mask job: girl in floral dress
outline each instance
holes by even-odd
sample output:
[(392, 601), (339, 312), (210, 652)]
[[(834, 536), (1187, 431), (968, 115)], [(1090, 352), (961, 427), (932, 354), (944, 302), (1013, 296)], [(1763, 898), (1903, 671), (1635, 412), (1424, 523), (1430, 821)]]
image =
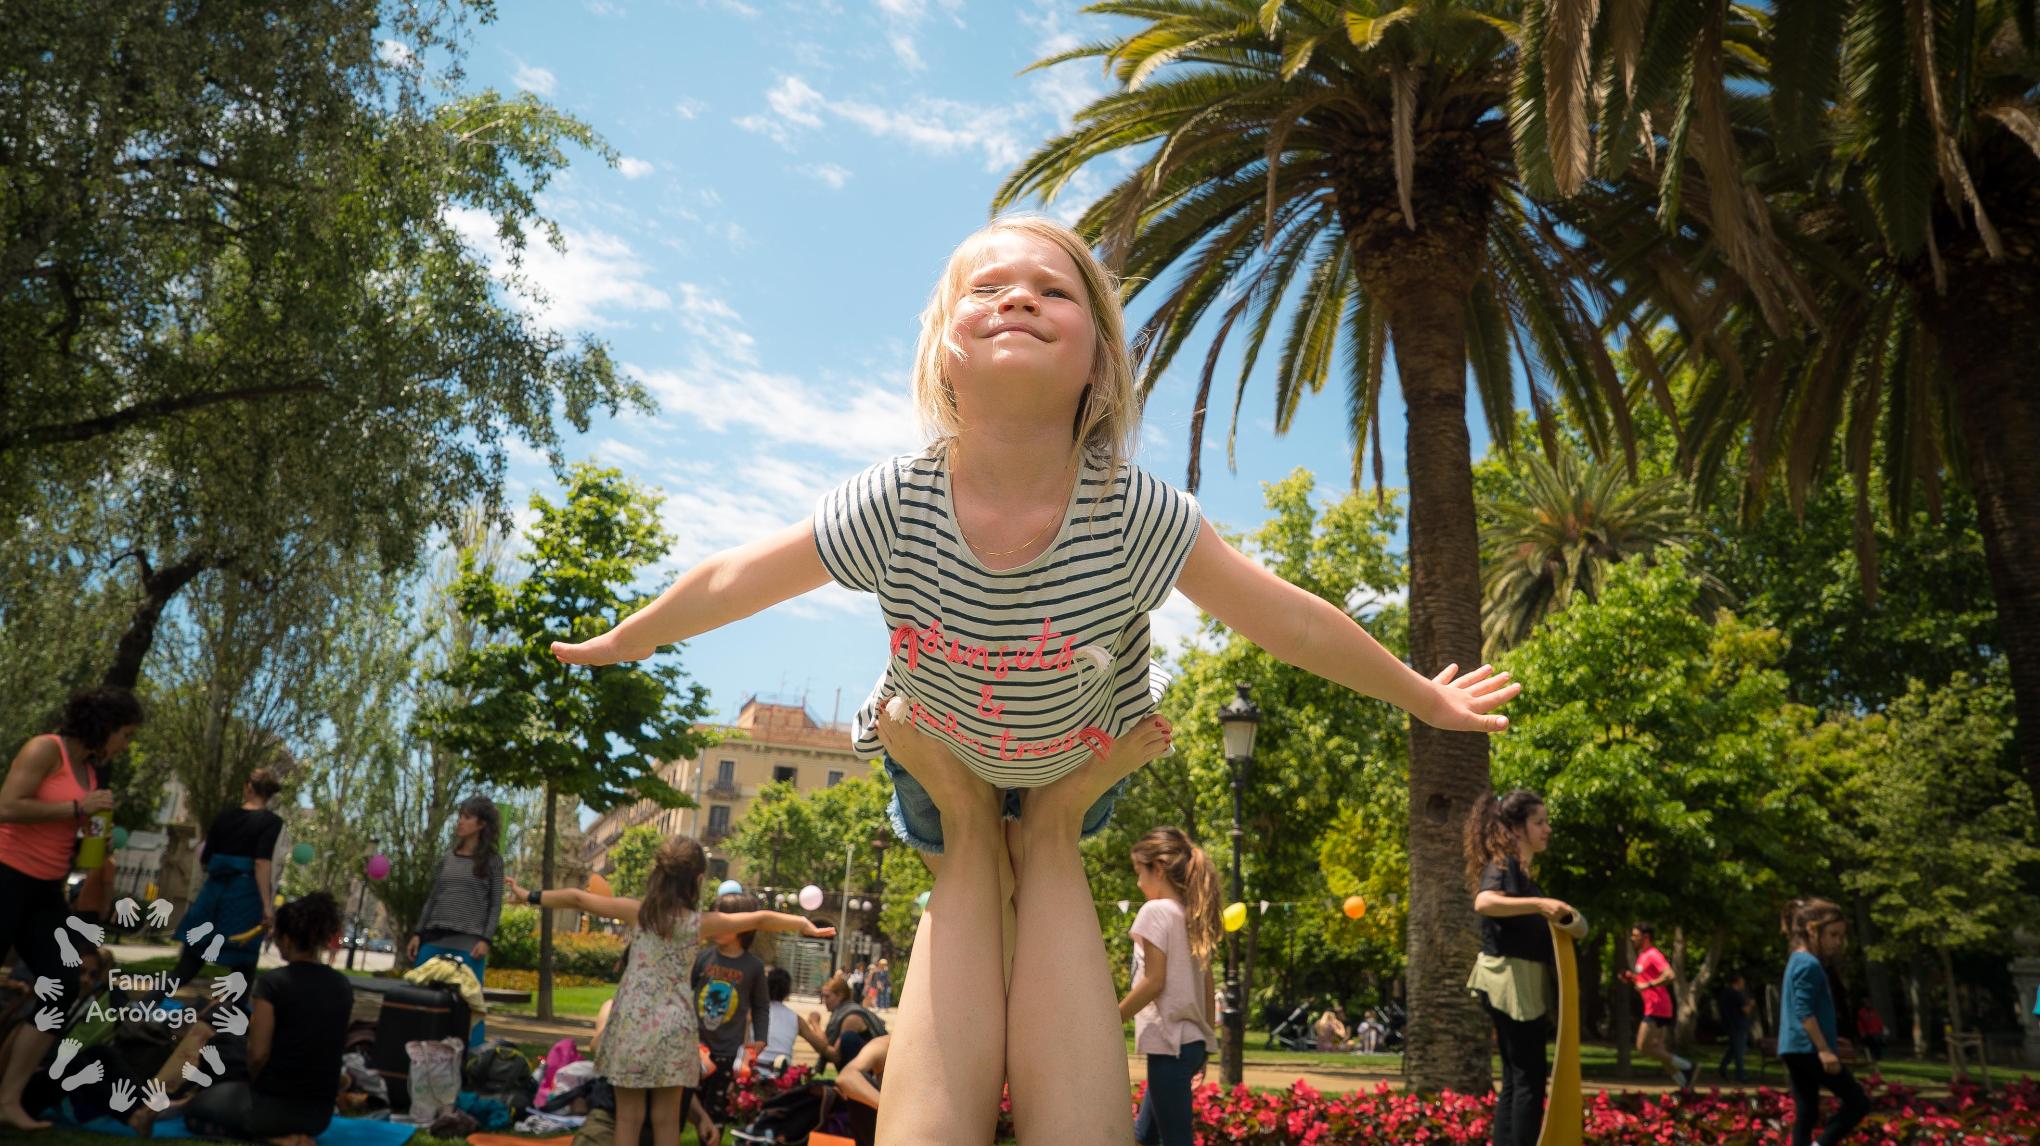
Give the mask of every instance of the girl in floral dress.
[(693, 963), (701, 943), (723, 934), (755, 930), (796, 931), (808, 937), (831, 937), (834, 928), (818, 927), (805, 917), (772, 911), (701, 914), (696, 910), (706, 860), (701, 844), (685, 836), (672, 838), (660, 849), (643, 898), (600, 896), (579, 889), (525, 890), (510, 877), (505, 880), (513, 897), (543, 908), (569, 908), (635, 925), (635, 934), (607, 1027), (595, 1053), (595, 1069), (614, 1087), (616, 1142), (638, 1143), (649, 1105), (655, 1146), (678, 1146), (682, 1116), (690, 1091), (700, 1084), (699, 1039), (690, 982)]

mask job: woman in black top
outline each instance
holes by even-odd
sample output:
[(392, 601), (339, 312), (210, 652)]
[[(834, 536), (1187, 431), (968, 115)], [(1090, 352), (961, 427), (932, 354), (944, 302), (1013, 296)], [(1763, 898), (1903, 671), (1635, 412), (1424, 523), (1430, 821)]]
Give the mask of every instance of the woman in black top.
[(1503, 1069), (1493, 1122), (1493, 1146), (1533, 1146), (1540, 1135), (1546, 1080), (1545, 1041), (1552, 1017), (1554, 948), (1547, 920), (1583, 935), (1585, 925), (1566, 903), (1546, 897), (1530, 874), (1536, 855), (1547, 848), (1552, 832), (1543, 801), (1535, 794), (1519, 788), (1498, 799), (1478, 800), (1464, 829), (1468, 884), (1475, 894), (1474, 909), (1481, 915), (1482, 951), (1468, 984), (1495, 1024)]
[(187, 983), (205, 964), (214, 963), (250, 974), (254, 971), (265, 934), (274, 924), (273, 858), (283, 826), (282, 819), (266, 807), (281, 785), (269, 768), (257, 768), (246, 780), (239, 805), (220, 812), (208, 830), (203, 853), (207, 877), (179, 925), (185, 945), (171, 977), (179, 985)]
[(327, 892), (314, 892), (283, 906), (276, 914), (276, 943), (288, 962), (261, 975), (254, 983), (252, 1013), (247, 1034), (247, 1063), (252, 1081), (215, 1083), (203, 1090), (186, 1109), (186, 1124), (204, 1136), (279, 1141), (305, 1146), (330, 1123), (340, 1085), (342, 1051), (352, 1009), (352, 989), (347, 977), (321, 962), (320, 955), (342, 927), (339, 907)]

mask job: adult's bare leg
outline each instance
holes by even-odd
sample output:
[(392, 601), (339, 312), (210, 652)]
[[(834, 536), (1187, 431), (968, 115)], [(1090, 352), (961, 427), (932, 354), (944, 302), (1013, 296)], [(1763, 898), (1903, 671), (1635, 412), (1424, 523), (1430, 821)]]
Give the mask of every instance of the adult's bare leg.
[(1007, 1065), (1017, 1137), (1025, 1143), (1132, 1143), (1131, 1093), (1123, 1031), (1102, 935), (1078, 847), (1083, 816), (1114, 783), (1167, 749), (1168, 726), (1158, 721), (1137, 725), (1107, 751), (1053, 784), (1028, 792), (1020, 823), (1016, 948), (1008, 1000)]
[(1005, 1071), (1006, 1026), (1000, 876), (1002, 847), (999, 791), (971, 774), (947, 748), (884, 714), (878, 728), (888, 753), (925, 787), (941, 814), (944, 854), (928, 858), (936, 880), (913, 941), (911, 966), (894, 1020), (887, 1075), (900, 1084), (888, 1087), (879, 1106), (876, 1137), (881, 1146), (964, 1146), (992, 1142)]

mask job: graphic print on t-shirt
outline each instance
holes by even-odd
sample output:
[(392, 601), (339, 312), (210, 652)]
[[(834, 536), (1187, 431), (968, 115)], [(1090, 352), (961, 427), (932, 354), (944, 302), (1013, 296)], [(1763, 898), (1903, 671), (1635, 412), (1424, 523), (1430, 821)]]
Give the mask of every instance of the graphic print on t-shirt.
[(710, 962), (701, 971), (708, 977), (697, 993), (697, 1009), (700, 1031), (705, 1034), (735, 1020), (739, 1011), (738, 992), (742, 977), (741, 969), (729, 968)]

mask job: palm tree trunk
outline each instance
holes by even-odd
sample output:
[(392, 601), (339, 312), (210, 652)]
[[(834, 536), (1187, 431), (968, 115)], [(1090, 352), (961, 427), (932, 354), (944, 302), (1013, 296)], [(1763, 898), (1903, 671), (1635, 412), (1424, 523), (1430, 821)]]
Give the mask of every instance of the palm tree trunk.
[[(1478, 235), (1466, 246), (1460, 227), (1422, 231), (1363, 261), (1369, 295), (1386, 306), (1397, 371), (1407, 410), (1406, 455), (1410, 494), (1410, 660), (1427, 677), (1456, 662), (1466, 671), (1480, 664), (1479, 555), (1471, 472), (1471, 445), (1466, 419), (1464, 306), (1480, 261)], [(1464, 987), (1480, 943), (1463, 878), (1462, 826), (1475, 800), (1493, 799), (1485, 735), (1443, 732), (1411, 720), (1408, 843), (1410, 870), (1408, 930), (1409, 1010), (1408, 1080), (1417, 1089), (1484, 1093), (1490, 1082), (1488, 1023)]]
[(1950, 265), (1947, 292), (1920, 291), (1922, 315), (1936, 339), (1949, 376), (1966, 457), (1968, 484), (1975, 497), (1997, 609), (1999, 638), (2008, 660), (2015, 699), (2017, 752), (2036, 805), (2040, 809), (2040, 386), (2033, 375), (2032, 352), (2040, 343), (2040, 272), (2031, 260), (2009, 260), (2001, 265), (1966, 261)]

